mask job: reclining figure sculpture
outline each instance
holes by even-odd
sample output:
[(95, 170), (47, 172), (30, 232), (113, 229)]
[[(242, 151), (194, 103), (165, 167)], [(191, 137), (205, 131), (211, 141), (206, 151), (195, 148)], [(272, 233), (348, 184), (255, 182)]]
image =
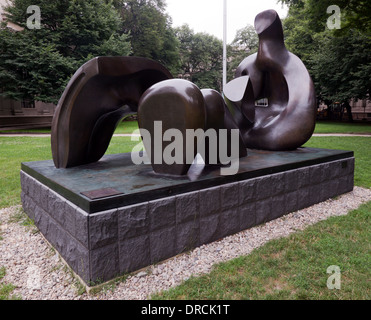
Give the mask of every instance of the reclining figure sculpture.
[[(96, 57), (79, 68), (68, 84), (58, 104), (52, 126), (52, 151), (54, 163), (57, 168), (73, 167), (98, 161), (105, 153), (117, 125), (127, 115), (137, 113), (139, 126), (153, 134), (155, 121), (161, 121), (163, 125), (162, 130), (176, 127), (183, 135), (187, 129), (217, 130), (225, 129), (230, 133), (234, 129), (239, 129), (239, 158), (247, 155), (247, 148), (267, 150), (291, 150), (302, 146), (313, 134), (316, 114), (314, 86), (307, 70), (301, 60), (287, 50), (284, 44), (282, 25), (277, 13), (273, 10), (268, 10), (256, 15), (255, 28), (259, 38), (259, 49), (257, 53), (246, 58), (236, 70), (235, 79), (228, 83), (221, 94), (214, 90), (208, 89), (201, 90), (194, 84), (186, 80), (174, 79), (167, 69), (155, 61), (138, 57)], [(153, 169), (157, 173), (181, 175), (186, 174), (190, 166), (185, 161), (181, 164), (157, 164), (153, 162), (154, 145), (150, 146), (144, 141), (145, 148), (151, 150), (149, 154)], [(268, 100), (268, 106), (260, 107), (255, 105), (258, 99)], [(184, 154), (190, 151), (186, 140), (183, 144)], [(223, 148), (231, 149), (229, 141)], [(197, 154), (197, 148), (193, 147), (192, 153)]]

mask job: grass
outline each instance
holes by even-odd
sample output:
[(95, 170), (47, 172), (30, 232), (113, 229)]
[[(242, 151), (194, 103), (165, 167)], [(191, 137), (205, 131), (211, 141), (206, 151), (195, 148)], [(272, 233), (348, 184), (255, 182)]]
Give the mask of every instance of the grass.
[[(20, 204), (20, 179), (19, 175), (21, 164), (21, 162), (26, 162), (53, 159), (52, 158), (50, 142), (50, 138), (18, 137), (0, 137), (0, 209), (6, 207)], [(113, 137), (107, 152), (109, 154), (130, 152), (134, 146), (139, 143), (135, 141), (131, 141), (129, 137)]]
[[(255, 250), (251, 254), (215, 266), (210, 274), (191, 278), (179, 286), (153, 295), (151, 299), (192, 300), (243, 300), (247, 299), (258, 300), (268, 299), (281, 300), (367, 300), (371, 299), (369, 284), (371, 259), (370, 252), (371, 230), (370, 226), (371, 210), (371, 201), (346, 216), (330, 218), (286, 238), (274, 240)], [(332, 265), (339, 266), (341, 271), (341, 290), (328, 290), (327, 281), (330, 275), (325, 271)]]
[(19, 298), (13, 295), (12, 297), (11, 295), (12, 291), (16, 288), (14, 285), (5, 283), (2, 283), (2, 279), (5, 277), (6, 273), (6, 271), (5, 267), (0, 267), (0, 300), (18, 300)]
[(366, 134), (371, 134), (371, 123), (360, 123), (338, 122), (333, 122), (317, 121), (315, 131), (315, 133), (321, 134), (332, 133), (355, 134), (355, 133)]
[(355, 170), (355, 185), (368, 188), (371, 188), (371, 137), (312, 137), (305, 145), (305, 147), (332, 149), (347, 150), (354, 151), (356, 161)]
[[(200, 277), (193, 277), (181, 285), (168, 291), (155, 294), (152, 299), (299, 299), (370, 299), (370, 291), (367, 285), (370, 277), (369, 265), (371, 261), (369, 256), (371, 202), (346, 216), (329, 219), (287, 238), (271, 241), (264, 246), (253, 251), (251, 255), (239, 258), (216, 266), (210, 274)], [(50, 138), (31, 138), (27, 137), (13, 138), (0, 137), (0, 208), (20, 203), (20, 194), (19, 171), (21, 162), (51, 159)], [(305, 147), (353, 150), (356, 158), (355, 185), (371, 188), (371, 138), (363, 137), (312, 137)], [(129, 152), (138, 143), (125, 137), (114, 137), (108, 149), (107, 154)], [(330, 265), (339, 265), (341, 272), (342, 290), (329, 290), (326, 286), (326, 281), (330, 275), (325, 272)], [(328, 129), (334, 124), (319, 124), (316, 129), (316, 133), (326, 133), (326, 130), (337, 131), (341, 133), (360, 132), (370, 132), (368, 126), (357, 126), (357, 130), (342, 122), (343, 129)], [(129, 133), (137, 128), (137, 122), (120, 124), (115, 133)], [(0, 297), (11, 298), (12, 284), (0, 284)]]
[[(120, 122), (115, 131), (115, 134), (131, 134), (134, 130), (138, 129), (138, 126), (137, 121), (123, 121), (121, 122)], [(0, 130), (0, 134), (12, 133), (29, 134), (50, 134), (51, 132), (51, 128), (37, 128), (33, 129), (28, 129), (8, 130)]]

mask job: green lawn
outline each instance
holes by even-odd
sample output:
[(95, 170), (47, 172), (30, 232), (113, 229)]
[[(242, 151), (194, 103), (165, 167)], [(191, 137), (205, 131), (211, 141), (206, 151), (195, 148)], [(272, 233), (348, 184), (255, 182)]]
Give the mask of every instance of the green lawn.
[[(286, 238), (274, 240), (255, 250), (251, 254), (215, 266), (210, 274), (191, 278), (179, 286), (152, 296), (152, 299), (189, 300), (195, 299), (204, 300), (260, 300), (264, 299), (285, 300), (371, 300), (369, 283), (371, 259), (370, 253), (371, 231), (371, 201), (346, 216), (331, 218), (309, 227)], [(327, 279), (331, 276), (327, 272), (327, 268), (334, 265), (339, 266), (341, 274), (341, 290), (328, 290), (327, 285)]]
[[(121, 121), (115, 131), (116, 134), (129, 134), (131, 133), (138, 128), (138, 126), (137, 121)], [(5, 134), (7, 133), (34, 134), (50, 134), (51, 132), (51, 128), (38, 128), (34, 129), (29, 129), (9, 130), (0, 130), (0, 135), (1, 133)]]
[(354, 133), (367, 134), (371, 134), (371, 124), (370, 122), (362, 123), (356, 122), (358, 123), (338, 122), (333, 122), (317, 121), (315, 131), (315, 133), (322, 134), (333, 133), (356, 134)]
[[(0, 208), (20, 204), (20, 179), (19, 174), (21, 162), (39, 161), (52, 159), (50, 142), (50, 138), (18, 137), (0, 137)], [(134, 146), (139, 142), (131, 141), (129, 137), (113, 137), (106, 154), (112, 154), (130, 152)]]
[(355, 185), (364, 187), (371, 188), (371, 137), (313, 137), (303, 146), (317, 148), (334, 149), (354, 151), (356, 161), (355, 172)]
[[(336, 122), (332, 122), (318, 121), (316, 124), (315, 133), (344, 133), (348, 134), (352, 133), (371, 134), (371, 123), (364, 123), (356, 122), (358, 123)], [(137, 121), (122, 121), (118, 126), (115, 133), (118, 134), (126, 134), (131, 133), (138, 128)], [(41, 128), (37, 129), (11, 130), (0, 130), (0, 133), (50, 133), (50, 128)]]
[[(310, 227), (289, 237), (271, 241), (251, 254), (216, 266), (210, 274), (200, 277), (193, 277), (181, 285), (169, 291), (153, 296), (154, 299), (359, 299), (370, 300), (370, 292), (368, 284), (370, 276), (369, 266), (371, 262), (369, 247), (371, 236), (370, 224), (371, 202), (347, 216), (332, 218)], [(20, 186), (19, 171), (21, 162), (51, 159), (50, 138), (38, 138), (24, 137), (16, 138), (0, 137), (0, 208), (20, 204)], [(349, 150), (354, 151), (356, 159), (355, 178), (355, 185), (371, 188), (371, 138), (365, 137), (312, 137), (305, 146), (310, 147)], [(108, 149), (109, 154), (128, 152), (138, 143), (126, 137), (114, 137)], [(325, 284), (329, 276), (326, 271), (330, 265), (338, 265), (341, 270), (342, 290), (328, 290)], [(8, 298), (12, 289), (11, 284), (0, 284), (0, 297)], [(128, 130), (132, 132), (137, 126), (135, 121), (128, 126), (122, 123), (117, 130)]]

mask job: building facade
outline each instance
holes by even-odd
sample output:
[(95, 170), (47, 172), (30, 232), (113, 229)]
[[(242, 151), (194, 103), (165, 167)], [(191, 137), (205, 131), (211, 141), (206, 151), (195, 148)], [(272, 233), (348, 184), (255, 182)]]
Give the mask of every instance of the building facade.
[[(11, 129), (41, 127), (50, 127), (56, 105), (41, 102), (17, 101), (13, 100), (0, 96), (0, 130)], [(4, 7), (9, 5), (7, 0), (0, 0), (0, 23), (6, 20), (4, 13)], [(6, 27), (11, 29), (15, 32), (23, 30), (23, 28), (8, 21)], [(1, 83), (0, 85), (0, 93), (1, 91)]]

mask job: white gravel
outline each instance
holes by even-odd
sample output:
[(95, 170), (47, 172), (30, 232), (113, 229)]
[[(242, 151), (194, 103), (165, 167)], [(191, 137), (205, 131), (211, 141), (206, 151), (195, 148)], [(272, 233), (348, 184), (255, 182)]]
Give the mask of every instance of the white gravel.
[(23, 211), (20, 206), (12, 207), (0, 210), (0, 254), (0, 268), (5, 266), (6, 274), (0, 283), (10, 283), (16, 286), (12, 294), (26, 300), (47, 300), (98, 299), (143, 300), (148, 298), (151, 294), (177, 285), (191, 276), (210, 272), (213, 265), (243, 255), (248, 255), (252, 250), (261, 246), (273, 239), (287, 236), (295, 231), (302, 230), (308, 226), (333, 216), (345, 215), (350, 211), (357, 208), (363, 203), (371, 201), (371, 189), (355, 187), (353, 192), (344, 195), (335, 200), (331, 199), (316, 205), (290, 214), (260, 226), (255, 227), (213, 243), (199, 247), (188, 253), (178, 256), (129, 276), (124, 282), (120, 282), (111, 288), (102, 290), (97, 294), (78, 293), (79, 283), (54, 250), (48, 244), (40, 233), (36, 232), (35, 227), (25, 226), (11, 218)]

